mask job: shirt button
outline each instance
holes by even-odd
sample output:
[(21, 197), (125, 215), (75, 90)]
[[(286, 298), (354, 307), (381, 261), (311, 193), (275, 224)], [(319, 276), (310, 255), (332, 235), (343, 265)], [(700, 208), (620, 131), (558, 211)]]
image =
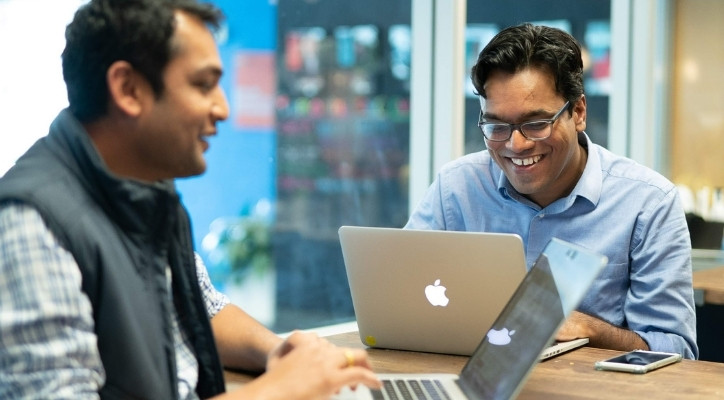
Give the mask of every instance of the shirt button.
[(540, 219), (544, 218), (545, 216), (545, 214), (539, 214), (538, 217)]

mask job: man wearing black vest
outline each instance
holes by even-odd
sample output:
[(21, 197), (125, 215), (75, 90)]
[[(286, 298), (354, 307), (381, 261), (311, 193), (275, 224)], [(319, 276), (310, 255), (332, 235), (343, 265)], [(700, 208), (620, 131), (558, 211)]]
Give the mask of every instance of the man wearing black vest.
[[(325, 398), (346, 385), (379, 385), (362, 350), (338, 348), (311, 334), (295, 333), (283, 341), (212, 288), (205, 269), (193, 252), (188, 216), (173, 185), (173, 178), (202, 174), (206, 169), (204, 154), (219, 122), (228, 117), (228, 106), (219, 82), (222, 71), (221, 61), (209, 26), (216, 27), (221, 16), (217, 8), (191, 0), (93, 0), (79, 9), (66, 31), (66, 47), (61, 58), (70, 106), (55, 119), (48, 134), (29, 149), (0, 181), (0, 398), (144, 398), (151, 399), (236, 398)], [(222, 365), (266, 372), (234, 393), (225, 393)]]

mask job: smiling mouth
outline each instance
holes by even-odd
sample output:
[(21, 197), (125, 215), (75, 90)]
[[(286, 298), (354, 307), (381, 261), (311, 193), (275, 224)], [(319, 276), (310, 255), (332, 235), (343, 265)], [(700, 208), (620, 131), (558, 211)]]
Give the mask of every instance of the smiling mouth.
[(199, 137), (199, 141), (200, 141), (204, 151), (208, 150), (210, 146), (208, 139), (208, 136), (203, 136)]
[(525, 158), (510, 158), (511, 162), (516, 165), (519, 166), (527, 166), (532, 165), (538, 162), (542, 157), (541, 155), (536, 155), (536, 156)]

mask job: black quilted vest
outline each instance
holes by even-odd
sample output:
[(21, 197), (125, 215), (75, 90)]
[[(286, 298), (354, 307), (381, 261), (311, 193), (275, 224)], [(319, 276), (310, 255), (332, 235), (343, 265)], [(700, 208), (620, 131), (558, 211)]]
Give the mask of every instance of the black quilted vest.
[[(188, 215), (180, 202), (172, 181), (149, 184), (118, 178), (109, 173), (83, 128), (68, 110), (63, 110), (52, 124), (48, 135), (36, 142), (0, 181), (0, 202), (12, 200), (29, 204), (39, 211), (49, 228), (76, 260), (83, 275), (82, 287), (92, 304), (99, 351), (106, 373), (106, 383), (101, 391), (101, 398), (177, 399), (177, 378), (170, 313), (172, 307), (176, 307), (181, 328), (185, 333), (199, 363), (199, 382), (196, 391), (202, 399), (224, 391), (223, 375), (196, 275)], [(171, 267), (174, 305), (169, 299), (166, 265)]]

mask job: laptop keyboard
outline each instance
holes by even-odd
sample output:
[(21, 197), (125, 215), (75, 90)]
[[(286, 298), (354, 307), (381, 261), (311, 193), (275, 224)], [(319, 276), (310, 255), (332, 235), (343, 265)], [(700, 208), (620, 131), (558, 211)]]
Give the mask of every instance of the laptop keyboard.
[(440, 381), (427, 379), (413, 380), (415, 379), (394, 379), (392, 380), (382, 380), (383, 386), (380, 390), (372, 390), (373, 399), (378, 400), (405, 400), (409, 399), (414, 400), (418, 399), (435, 400), (450, 400), (449, 396), (443, 387)]

